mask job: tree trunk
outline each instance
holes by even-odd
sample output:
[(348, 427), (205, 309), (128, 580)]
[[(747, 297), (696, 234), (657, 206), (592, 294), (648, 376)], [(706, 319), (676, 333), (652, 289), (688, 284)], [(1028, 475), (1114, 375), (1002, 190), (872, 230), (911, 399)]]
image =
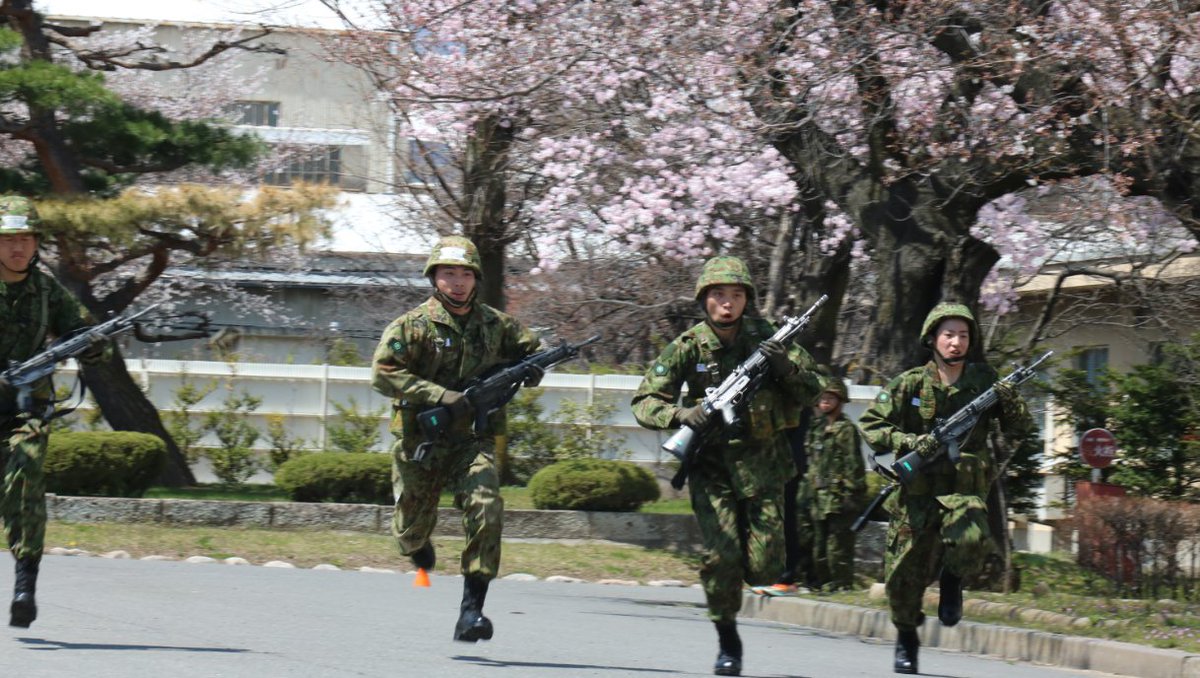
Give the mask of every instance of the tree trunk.
[(507, 226), (507, 190), (509, 154), (514, 137), (513, 125), (494, 115), (478, 122), (468, 143), (465, 157), (462, 214), (464, 233), (478, 246), (484, 277), (479, 292), (480, 301), (499, 309), (505, 309), (504, 283), (506, 255), (505, 250), (510, 241)]
[(172, 487), (194, 485), (196, 481), (184, 456), (164, 426), (157, 410), (130, 375), (119, 350), (114, 346), (113, 357), (105, 363), (83, 367), (83, 374), (106, 420), (113, 430), (141, 432), (157, 436), (166, 444), (168, 457), (157, 482)]

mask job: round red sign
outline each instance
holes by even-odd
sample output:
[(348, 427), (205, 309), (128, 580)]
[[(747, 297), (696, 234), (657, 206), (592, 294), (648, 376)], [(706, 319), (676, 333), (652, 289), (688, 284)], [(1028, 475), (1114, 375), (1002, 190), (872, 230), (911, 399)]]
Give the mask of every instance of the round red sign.
[(1093, 428), (1083, 433), (1080, 439), (1079, 449), (1083, 462), (1094, 468), (1104, 468), (1110, 465), (1116, 454), (1116, 440), (1111, 432), (1102, 428)]

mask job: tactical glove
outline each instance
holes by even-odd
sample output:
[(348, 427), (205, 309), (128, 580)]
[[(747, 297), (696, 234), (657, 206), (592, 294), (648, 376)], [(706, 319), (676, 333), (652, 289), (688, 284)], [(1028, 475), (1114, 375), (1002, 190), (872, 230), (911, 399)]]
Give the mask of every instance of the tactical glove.
[(762, 342), (759, 347), (767, 361), (773, 376), (780, 379), (792, 376), (795, 368), (788, 355), (787, 347), (778, 340), (769, 339)]
[(528, 374), (523, 383), (524, 387), (532, 388), (538, 386), (545, 374), (545, 370), (541, 367), (536, 365), (528, 365)]
[(439, 400), (439, 404), (447, 408), (451, 414), (451, 418), (455, 419), (463, 417), (469, 414), (472, 406), (468, 398), (462, 392), (450, 390), (446, 390)]
[(695, 406), (678, 410), (675, 416), (677, 422), (682, 426), (686, 426), (696, 431), (702, 430), (708, 422), (710, 415), (704, 409), (702, 403)]
[(907, 434), (905, 441), (905, 447), (913, 451), (916, 451), (921, 458), (927, 459), (933, 456), (938, 450), (940, 446), (937, 440), (930, 434)]
[(109, 344), (108, 340), (102, 336), (92, 336), (90, 345), (82, 352), (78, 355), (80, 362), (86, 363), (96, 363), (105, 357), (106, 349)]
[(1001, 405), (1006, 410), (1011, 410), (1017, 402), (1019, 398), (1018, 390), (1017, 386), (1011, 383), (1002, 381), (998, 381), (993, 387)]

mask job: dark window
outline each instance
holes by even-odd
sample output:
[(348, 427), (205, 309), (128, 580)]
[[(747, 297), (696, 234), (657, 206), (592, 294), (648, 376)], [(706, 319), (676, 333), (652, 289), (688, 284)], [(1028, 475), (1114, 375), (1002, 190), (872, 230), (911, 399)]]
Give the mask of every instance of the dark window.
[(235, 124), (243, 125), (276, 127), (279, 123), (279, 102), (253, 101), (240, 101), (232, 104), (228, 107), (229, 115)]
[(457, 174), (451, 163), (450, 149), (448, 144), (416, 139), (409, 139), (408, 148), (408, 162), (405, 171), (406, 182), (410, 184), (421, 184), (433, 186), (438, 184), (439, 175), (442, 180), (452, 184), (457, 183)]
[(304, 158), (291, 163), (280, 171), (269, 173), (264, 177), (264, 182), (268, 184), (285, 186), (290, 185), (296, 181), (302, 181), (310, 183), (323, 183), (333, 185), (340, 185), (342, 180), (342, 172), (341, 147), (332, 146), (323, 148)]
[(1108, 366), (1108, 350), (1106, 346), (1082, 349), (1076, 359), (1076, 368), (1086, 373), (1086, 378), (1089, 384), (1098, 385), (1101, 381)]

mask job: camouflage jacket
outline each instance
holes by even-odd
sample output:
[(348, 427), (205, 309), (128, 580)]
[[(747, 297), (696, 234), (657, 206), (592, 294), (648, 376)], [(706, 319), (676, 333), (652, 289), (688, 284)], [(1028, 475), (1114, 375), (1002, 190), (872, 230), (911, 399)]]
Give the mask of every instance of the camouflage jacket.
[[(703, 321), (687, 330), (665, 347), (648, 371), (632, 401), (633, 414), (639, 423), (646, 428), (661, 430), (675, 427), (682, 387), (686, 384), (687, 392), (682, 398), (682, 407), (694, 406), (703, 396), (707, 388), (717, 386), (756, 350), (759, 344), (773, 335), (776, 330), (767, 320), (746, 317), (732, 345), (725, 348), (709, 325)], [(820, 387), (811, 356), (801, 347), (793, 343), (789, 350), (790, 359), (798, 369), (783, 381), (769, 376), (745, 410), (739, 413), (743, 425), (730, 436), (749, 444), (753, 449), (740, 447), (735, 459), (730, 459), (735, 474), (747, 478), (770, 478), (781, 483), (796, 473), (786, 443), (780, 444), (783, 430), (798, 424), (797, 403), (810, 402)], [(707, 447), (721, 447), (721, 440), (714, 440)], [(755, 454), (762, 447), (769, 448), (769, 452)]]
[[(937, 419), (950, 416), (986, 390), (998, 380), (998, 374), (984, 363), (968, 363), (957, 382), (947, 387), (941, 383), (933, 361), (922, 367), (914, 368), (896, 377), (880, 391), (874, 402), (859, 419), (859, 426), (866, 441), (878, 454), (893, 452), (898, 457), (910, 451), (905, 444), (907, 434), (930, 433)], [(1034, 430), (1034, 423), (1022, 400), (1009, 405), (997, 404), (982, 416), (979, 423), (959, 448), (964, 458), (957, 467), (944, 455), (904, 489), (911, 495), (942, 495), (956, 493), (986, 497), (992, 478), (994, 463), (986, 439), (993, 422), (998, 423), (1007, 435), (1020, 435)]]
[[(411, 452), (421, 441), (416, 416), (418, 412), (436, 405), (446, 390), (463, 390), (471, 380), (496, 366), (523, 358), (539, 350), (539, 339), (512, 317), (477, 301), (466, 316), (452, 316), (437, 299), (432, 297), (421, 305), (396, 319), (385, 330), (373, 358), (373, 389), (393, 399), (392, 432), (401, 437), (405, 449)], [(454, 421), (450, 434), (451, 441), (468, 439), (471, 435), (471, 422), (467, 420)], [(493, 414), (490, 422), (492, 435), (505, 434), (505, 418), (502, 410)]]
[[(48, 339), (62, 336), (94, 323), (84, 306), (54, 278), (37, 267), (32, 267), (27, 278), (19, 283), (0, 283), (0, 366), (7, 367), (10, 361), (24, 361), (44, 350)], [(14, 389), (0, 385), (0, 414), (11, 414), (16, 408), (16, 394)], [(50, 380), (46, 379), (34, 389), (35, 398), (48, 399), (53, 395)]]
[(859, 433), (855, 425), (840, 414), (831, 424), (823, 414), (814, 418), (806, 439), (806, 448), (809, 464), (805, 480), (811, 486), (814, 509), (817, 513), (826, 515), (857, 512), (865, 506), (866, 482), (865, 465), (861, 449)]

